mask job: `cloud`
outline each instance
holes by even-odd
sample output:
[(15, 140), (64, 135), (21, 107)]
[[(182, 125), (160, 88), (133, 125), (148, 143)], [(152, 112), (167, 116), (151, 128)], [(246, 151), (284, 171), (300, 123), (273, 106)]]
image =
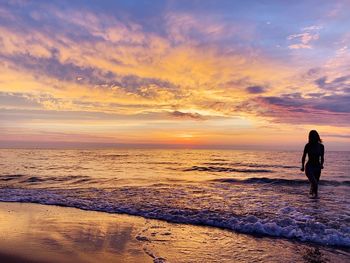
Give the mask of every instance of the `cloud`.
[(195, 15), (190, 13), (182, 12), (170, 12), (165, 14), (164, 18), (166, 22), (166, 31), (169, 38), (172, 42), (177, 44), (184, 43), (191, 43), (195, 44), (204, 43), (220, 42), (231, 37), (234, 33), (238, 37), (243, 38), (249, 29), (247, 28), (244, 34), (241, 30), (240, 35), (236, 34), (240, 29), (238, 25), (229, 24), (224, 20), (219, 17), (215, 17), (207, 16), (200, 14)]
[(178, 86), (168, 81), (155, 78), (147, 78), (134, 75), (119, 75), (106, 69), (87, 65), (88, 66), (80, 66), (72, 62), (61, 62), (58, 57), (58, 51), (55, 51), (51, 57), (36, 57), (29, 54), (4, 55), (0, 56), (5, 61), (12, 64), (15, 67), (32, 73), (38, 80), (44, 75), (50, 78), (54, 78), (62, 83), (71, 82), (88, 87), (92, 87), (102, 89), (109, 89), (113, 90), (118, 89), (122, 89), (125, 93), (129, 94), (131, 93), (145, 98), (154, 99), (166, 93), (170, 96), (181, 96)]
[(52, 50), (52, 56), (48, 57), (44, 57), (34, 56), (27, 53), (19, 53), (12, 55), (4, 55), (0, 56), (2, 60), (6, 61), (10, 63), (15, 67), (28, 71), (32, 72), (36, 77), (40, 77), (43, 74), (61, 81), (78, 81), (78, 78), (88, 78), (90, 84), (100, 84), (104, 80), (113, 78), (113, 72), (104, 72), (96, 68), (91, 67), (87, 66), (80, 66), (72, 62), (61, 62), (58, 57), (59, 50)]
[(265, 92), (265, 88), (261, 86), (250, 86), (246, 88), (246, 91), (251, 94), (260, 94)]
[(173, 111), (169, 113), (170, 115), (171, 116), (176, 118), (187, 119), (204, 120), (204, 118), (201, 114), (197, 113), (185, 112), (177, 111)]
[(310, 45), (302, 44), (294, 44), (287, 46), (291, 49), (311, 49), (311, 46)]
[(301, 30), (304, 31), (312, 31), (319, 30), (323, 28), (323, 26), (317, 25), (313, 25), (311, 26), (305, 27)]
[(284, 94), (278, 97), (274, 96), (268, 97), (257, 97), (255, 101), (254, 101), (256, 108), (250, 108), (260, 114), (262, 114), (267, 117), (270, 117), (276, 121), (281, 122), (299, 124), (309, 123), (316, 124), (330, 124), (343, 126), (347, 126), (350, 120), (350, 104), (348, 103), (350, 99), (350, 95), (319, 95), (317, 98), (313, 97), (304, 97), (299, 93), (294, 93), (290, 94)]
[(307, 71), (307, 76), (311, 76), (311, 77), (316, 75), (320, 73), (322, 71), (320, 67), (315, 67), (317, 68), (312, 68)]
[(102, 121), (100, 122), (109, 121), (124, 121), (147, 120), (158, 119), (161, 114), (152, 112), (141, 114), (135, 114), (131, 115), (112, 113), (108, 113), (92, 111), (69, 111), (61, 110), (35, 109), (26, 110), (22, 109), (6, 109), (0, 108), (0, 115), (2, 120), (8, 123), (13, 122), (31, 122), (33, 118), (38, 121), (45, 121), (52, 122), (61, 121), (65, 122), (76, 121)]
[(337, 77), (332, 80), (333, 81), (328, 81), (328, 77), (326, 76), (324, 76), (315, 80), (315, 84), (321, 89), (331, 91), (333, 92), (338, 91), (342, 91), (346, 93), (348, 93), (350, 90), (350, 75), (345, 75), (343, 76)]
[(175, 96), (181, 97), (181, 92), (178, 86), (170, 82), (155, 78), (141, 78), (133, 75), (129, 75), (121, 78), (118, 86), (126, 90), (125, 91), (134, 93), (143, 97), (151, 99), (155, 99), (162, 95), (166, 96), (165, 93), (167, 93), (167, 95), (172, 97)]
[[(111, 95), (118, 96), (122, 93), (126, 96), (133, 95), (141, 97), (149, 100), (154, 99), (161, 99), (178, 98), (182, 96), (178, 86), (168, 81), (160, 79), (148, 77), (141, 77), (134, 75), (119, 75), (107, 69), (90, 65), (81, 66), (73, 62), (67, 61), (62, 62), (59, 58), (59, 52), (55, 50), (50, 57), (46, 57), (34, 56), (27, 53), (19, 53), (12, 55), (0, 55), (4, 62), (16, 71), (29, 73), (36, 81), (47, 83), (49, 92), (49, 88), (64, 90), (68, 93), (71, 92), (69, 86), (79, 86), (87, 91), (98, 90), (102, 92), (109, 91)], [(80, 96), (88, 97), (89, 95), (80, 94)]]
[(41, 106), (40, 105), (31, 94), (21, 93), (0, 92), (0, 104), (2, 107), (11, 108), (38, 108)]
[(312, 42), (319, 39), (320, 35), (319, 32), (323, 27), (321, 26), (316, 25), (312, 26), (302, 28), (303, 33), (288, 35), (287, 40), (295, 42), (297, 42), (288, 46), (291, 49), (310, 49), (312, 48), (311, 43)]
[[(30, 23), (25, 23), (27, 16), (19, 17), (24, 26), (20, 29), (12, 25), (0, 28), (5, 35), (9, 36), (0, 52), (0, 58), (14, 77), (20, 72), (32, 80), (34, 86), (35, 82), (41, 84), (33, 91), (33, 96), (46, 93), (45, 98), (41, 95), (39, 102), (48, 109), (67, 110), (91, 110), (94, 105), (96, 111), (117, 111), (121, 109), (112, 105), (148, 105), (143, 110), (171, 109), (175, 106), (190, 110), (208, 110), (199, 106), (204, 104), (200, 101), (217, 100), (233, 100), (232, 104), (236, 104), (237, 97), (244, 92), (244, 87), (235, 86), (228, 95), (225, 88), (232, 79), (249, 79), (251, 83), (263, 81), (274, 69), (274, 65), (263, 57), (254, 59), (254, 66), (247, 58), (251, 55), (239, 50), (233, 52), (231, 44), (228, 51), (220, 45), (212, 47), (210, 39), (220, 41), (228, 31), (221, 31), (220, 26), (228, 26), (227, 22), (216, 19), (212, 27), (203, 28), (198, 18), (193, 14), (184, 20), (180, 19), (182, 14), (173, 14), (167, 18), (170, 22), (174, 19), (181, 23), (192, 23), (192, 32), (184, 30), (180, 33), (190, 38), (199, 40), (179, 43), (170, 36), (144, 31), (143, 25), (127, 20), (122, 23), (116, 17), (100, 16), (88, 9), (63, 11), (58, 7), (49, 5), (48, 12), (50, 16), (37, 13), (31, 18)], [(26, 91), (27, 87), (18, 85), (17, 91)], [(206, 23), (210, 24), (214, 21), (208, 16)], [(0, 88), (6, 91), (7, 85), (1, 85)], [(50, 20), (45, 27), (40, 26)], [(141, 106), (134, 111), (142, 111)], [(170, 23), (168, 29), (175, 25)], [(133, 109), (129, 107), (129, 114)], [(106, 105), (111, 105), (109, 110)]]

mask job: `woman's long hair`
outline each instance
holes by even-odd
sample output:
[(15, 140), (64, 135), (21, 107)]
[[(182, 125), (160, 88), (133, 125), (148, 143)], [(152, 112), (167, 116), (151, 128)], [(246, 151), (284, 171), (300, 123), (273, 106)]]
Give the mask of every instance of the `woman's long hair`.
[(315, 130), (311, 130), (309, 133), (309, 143), (314, 144), (319, 143), (323, 142), (322, 141), (317, 131)]

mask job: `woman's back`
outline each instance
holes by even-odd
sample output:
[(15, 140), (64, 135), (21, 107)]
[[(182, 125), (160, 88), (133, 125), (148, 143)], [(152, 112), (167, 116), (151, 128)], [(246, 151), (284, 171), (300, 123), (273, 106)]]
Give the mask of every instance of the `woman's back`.
[(305, 151), (307, 152), (308, 158), (308, 163), (312, 165), (318, 165), (322, 164), (320, 162), (321, 155), (322, 157), (324, 153), (324, 148), (323, 144), (319, 143), (307, 143), (305, 147)]

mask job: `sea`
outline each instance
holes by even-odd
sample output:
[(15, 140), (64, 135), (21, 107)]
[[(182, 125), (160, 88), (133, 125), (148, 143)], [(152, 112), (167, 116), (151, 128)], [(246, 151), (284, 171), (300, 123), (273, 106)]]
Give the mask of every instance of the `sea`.
[(199, 150), (184, 149), (0, 149), (0, 201), (11, 202), (22, 202), (73, 207), (80, 209), (133, 215), (176, 223), (208, 226), (260, 237), (272, 237), (338, 248), (350, 249), (350, 152), (326, 152), (324, 168), (320, 179), (319, 198), (313, 199), (308, 196), (309, 184), (304, 173), (300, 171), (302, 152), (288, 151)]

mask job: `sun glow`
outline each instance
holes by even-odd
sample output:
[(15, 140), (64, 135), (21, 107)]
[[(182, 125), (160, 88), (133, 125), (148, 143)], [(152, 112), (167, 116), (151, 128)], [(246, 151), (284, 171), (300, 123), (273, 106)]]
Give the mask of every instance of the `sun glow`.
[(194, 137), (192, 134), (179, 134), (178, 136), (179, 138), (190, 139)]

